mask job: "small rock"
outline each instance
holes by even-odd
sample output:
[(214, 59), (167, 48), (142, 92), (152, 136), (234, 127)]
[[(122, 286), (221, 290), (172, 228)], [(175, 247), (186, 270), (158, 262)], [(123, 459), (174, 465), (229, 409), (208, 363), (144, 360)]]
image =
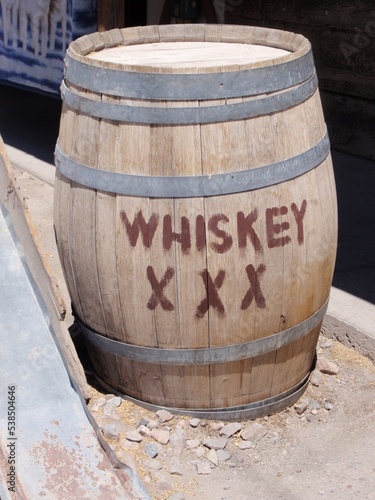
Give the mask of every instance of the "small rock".
[(176, 430), (170, 434), (170, 443), (173, 450), (174, 455), (179, 458), (182, 454), (185, 447), (185, 445), (186, 435), (184, 430), (180, 428), (176, 428)]
[(170, 433), (168, 430), (160, 429), (152, 429), (150, 434), (153, 439), (161, 444), (165, 445), (169, 443), (170, 437)]
[(145, 418), (142, 418), (139, 420), (138, 427), (143, 426), (147, 427), (149, 422), (149, 420)]
[(114, 423), (104, 423), (102, 427), (102, 431), (104, 436), (109, 439), (119, 439), (121, 433), (119, 427)]
[(228, 440), (228, 438), (224, 437), (219, 437), (217, 438), (208, 438), (204, 440), (203, 445), (211, 449), (217, 450), (225, 448), (227, 444)]
[(231, 458), (231, 454), (226, 450), (217, 450), (217, 456), (219, 461), (226, 461), (230, 459)]
[(213, 449), (210, 449), (207, 454), (207, 459), (217, 467), (219, 465), (219, 461), (217, 456), (217, 452)]
[(114, 396), (112, 397), (106, 401), (106, 406), (113, 408), (116, 408), (120, 406), (122, 402), (122, 398), (118, 396)]
[(120, 421), (121, 419), (121, 415), (117, 408), (111, 406), (105, 405), (104, 409), (103, 410), (103, 415), (104, 417), (108, 417), (114, 420)]
[(147, 468), (153, 470), (160, 470), (162, 469), (162, 465), (161, 464), (158, 460), (154, 459), (149, 459), (144, 461), (143, 460), (143, 465)]
[(309, 406), (310, 410), (314, 410), (318, 411), (321, 407), (319, 403), (318, 402), (314, 400), (310, 400), (309, 402)]
[(211, 468), (208, 462), (199, 462), (196, 467), (197, 467), (197, 473), (203, 475), (205, 475), (210, 474), (212, 469)]
[(194, 418), (189, 420), (189, 425), (194, 428), (198, 427), (200, 422), (200, 419), (196, 418)]
[(154, 420), (149, 420), (147, 424), (147, 427), (151, 430), (157, 428), (159, 426), (159, 422), (158, 422)]
[(234, 422), (225, 425), (220, 429), (219, 434), (228, 438), (232, 436), (242, 429), (242, 424)]
[(175, 461), (171, 461), (168, 468), (170, 474), (175, 475), (182, 476), (184, 475), (184, 471), (180, 463)]
[(243, 450), (253, 448), (255, 446), (253, 442), (251, 441), (245, 441), (243, 440), (239, 442), (238, 445), (237, 445), (240, 450)]
[(140, 425), (137, 430), (138, 430), (139, 434), (142, 436), (150, 437), (151, 432), (149, 428), (144, 425)]
[(127, 431), (125, 437), (130, 441), (137, 442), (141, 442), (142, 440), (142, 435), (136, 430), (129, 430), (131, 431)]
[(190, 440), (186, 440), (186, 444), (189, 449), (197, 448), (201, 443), (199, 439), (192, 439)]
[(318, 370), (314, 370), (311, 375), (310, 381), (313, 386), (318, 387), (324, 383), (324, 374), (322, 373)]
[(125, 438), (120, 441), (120, 447), (125, 450), (135, 450), (139, 448), (139, 443), (130, 441)]
[(319, 358), (317, 362), (316, 367), (320, 372), (325, 373), (329, 375), (335, 375), (339, 372), (339, 368), (337, 364), (324, 358)]
[(257, 442), (267, 434), (267, 430), (263, 425), (256, 422), (255, 422), (248, 427), (242, 430), (241, 433), (241, 438), (246, 441), (248, 441)]
[(209, 430), (216, 431), (218, 431), (224, 427), (224, 423), (222, 422), (210, 422), (208, 426)]
[(161, 449), (161, 445), (158, 443), (148, 443), (144, 448), (146, 454), (151, 458), (155, 458), (160, 453)]
[(305, 412), (309, 405), (309, 401), (306, 399), (301, 399), (299, 402), (294, 405), (294, 408), (296, 412), (300, 415), (301, 415)]
[(90, 410), (94, 412), (98, 412), (100, 409), (104, 407), (106, 403), (106, 399), (103, 397), (99, 397), (98, 399), (91, 404), (91, 401), (89, 405)]
[(163, 423), (167, 422), (173, 419), (175, 417), (169, 411), (165, 410), (160, 410), (156, 412), (156, 414), (160, 422)]
[[(198, 458), (202, 458), (205, 454), (206, 452), (206, 448), (202, 447), (204, 446), (199, 446), (199, 447), (195, 449), (195, 453)], [(218, 451), (220, 451), (219, 449)]]
[(332, 403), (327, 402), (327, 403), (324, 404), (324, 408), (328, 411), (331, 411), (334, 407)]

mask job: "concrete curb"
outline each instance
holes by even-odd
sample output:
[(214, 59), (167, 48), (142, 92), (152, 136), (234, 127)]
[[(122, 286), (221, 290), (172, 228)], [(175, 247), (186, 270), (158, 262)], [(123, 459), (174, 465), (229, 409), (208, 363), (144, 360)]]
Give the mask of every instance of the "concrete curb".
[(352, 347), (361, 354), (369, 358), (375, 363), (375, 305), (358, 298), (339, 289), (332, 287), (328, 310), (323, 325), (322, 331), (324, 335), (330, 338), (334, 338), (346, 345)]

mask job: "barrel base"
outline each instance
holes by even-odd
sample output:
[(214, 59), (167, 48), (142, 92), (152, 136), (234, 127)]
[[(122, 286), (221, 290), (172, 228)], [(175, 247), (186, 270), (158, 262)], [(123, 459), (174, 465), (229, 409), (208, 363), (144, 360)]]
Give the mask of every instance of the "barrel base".
[(109, 385), (95, 373), (94, 374), (96, 380), (104, 389), (150, 411), (167, 410), (173, 414), (208, 420), (237, 421), (253, 419), (262, 417), (273, 414), (286, 408), (293, 405), (303, 394), (307, 388), (310, 380), (311, 370), (301, 382), (290, 389), (274, 397), (266, 399), (245, 405), (225, 408), (201, 409), (185, 409), (154, 405), (129, 396), (118, 391)]

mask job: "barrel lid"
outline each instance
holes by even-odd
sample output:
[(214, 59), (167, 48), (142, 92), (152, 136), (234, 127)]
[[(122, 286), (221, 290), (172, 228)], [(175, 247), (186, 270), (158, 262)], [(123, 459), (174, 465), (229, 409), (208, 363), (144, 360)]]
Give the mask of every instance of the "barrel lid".
[(291, 53), (284, 49), (262, 45), (239, 43), (199, 42), (187, 41), (189, 42), (163, 42), (147, 44), (141, 44), (126, 46), (122, 45), (92, 52), (87, 55), (88, 59), (125, 66), (130, 70), (145, 71), (153, 71), (160, 68), (166, 71), (175, 72), (209, 70), (220, 71), (221, 68), (248, 66), (257, 61), (275, 60)]

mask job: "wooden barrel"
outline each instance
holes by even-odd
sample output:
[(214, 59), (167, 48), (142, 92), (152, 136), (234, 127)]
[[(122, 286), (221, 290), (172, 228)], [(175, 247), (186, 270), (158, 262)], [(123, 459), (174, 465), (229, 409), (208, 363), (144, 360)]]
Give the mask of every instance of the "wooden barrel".
[(223, 25), (172, 25), (129, 28), (84, 36), (71, 44), (67, 52), (60, 131), (56, 150), (55, 227), (59, 251), (76, 318), (82, 326), (95, 372), (105, 386), (152, 407), (161, 406), (203, 417), (239, 419), (267, 414), (293, 403), (304, 391), (314, 360), (316, 345), (329, 294), (336, 252), (337, 226), (335, 186), (327, 136), (310, 44), (302, 35), (269, 29)]

